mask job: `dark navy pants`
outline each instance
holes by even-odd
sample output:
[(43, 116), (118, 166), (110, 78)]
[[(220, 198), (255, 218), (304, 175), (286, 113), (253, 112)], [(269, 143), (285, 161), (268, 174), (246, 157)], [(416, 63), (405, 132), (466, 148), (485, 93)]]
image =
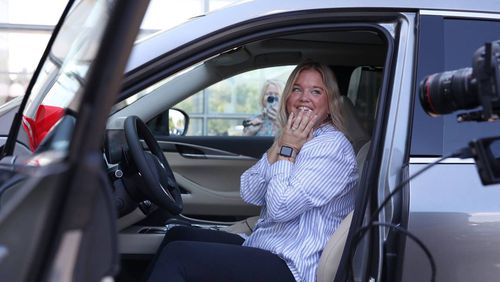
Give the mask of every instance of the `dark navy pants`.
[(150, 268), (148, 281), (249, 281), (253, 282), (260, 281), (295, 281), (295, 280), (286, 263), (278, 256), (268, 251), (262, 249), (240, 246), (245, 240), (239, 236), (227, 232), (180, 226), (172, 228), (168, 231)]

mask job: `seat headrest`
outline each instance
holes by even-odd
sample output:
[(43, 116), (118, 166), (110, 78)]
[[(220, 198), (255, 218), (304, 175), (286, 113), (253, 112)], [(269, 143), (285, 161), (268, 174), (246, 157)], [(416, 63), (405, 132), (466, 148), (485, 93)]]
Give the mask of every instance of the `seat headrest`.
[(370, 140), (370, 135), (366, 132), (361, 123), (357, 115), (354, 107), (351, 101), (348, 97), (342, 96), (340, 100), (342, 112), (344, 119), (344, 126), (346, 131), (345, 133), (349, 139), (352, 143), (354, 150), (356, 154), (363, 145)]

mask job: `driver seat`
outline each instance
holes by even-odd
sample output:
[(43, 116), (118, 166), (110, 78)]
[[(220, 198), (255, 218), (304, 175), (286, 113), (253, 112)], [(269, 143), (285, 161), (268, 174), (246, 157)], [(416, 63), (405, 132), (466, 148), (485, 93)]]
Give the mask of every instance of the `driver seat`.
[[(336, 275), (344, 249), (344, 248), (348, 235), (353, 215), (353, 211), (351, 211), (342, 221), (334, 233), (330, 238), (325, 246), (321, 255), (316, 273), (317, 282), (333, 281)], [(257, 215), (238, 222), (230, 226), (226, 227), (222, 230), (233, 233), (250, 235), (254, 228), (259, 217)], [(371, 142), (367, 141), (360, 149), (356, 157), (360, 174), (363, 170), (365, 160), (366, 159)]]
[[(337, 229), (328, 241), (323, 250), (316, 272), (316, 277), (318, 282), (333, 281), (337, 272), (347, 238), (351, 223), (353, 214), (352, 210), (341, 222)], [(247, 235), (250, 235), (259, 216), (254, 216), (238, 222), (235, 224), (225, 228), (224, 231), (235, 233), (243, 233)]]

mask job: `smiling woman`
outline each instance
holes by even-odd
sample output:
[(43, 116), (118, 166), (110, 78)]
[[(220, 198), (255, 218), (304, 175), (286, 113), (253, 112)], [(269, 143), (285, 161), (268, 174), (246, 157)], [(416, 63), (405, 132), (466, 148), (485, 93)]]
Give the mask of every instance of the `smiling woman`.
[(287, 111), (280, 111), (281, 122), (282, 126), (286, 123), (287, 117), (290, 113), (294, 113), (296, 117), (303, 111), (311, 112), (317, 115), (315, 127), (325, 122), (330, 122), (343, 132), (344, 128), (342, 111), (340, 105), (340, 91), (335, 77), (332, 71), (327, 66), (314, 63), (305, 63), (294, 71), (289, 79), (296, 82), (292, 84), (288, 83), (284, 91), (284, 99), (286, 102), (286, 107), (281, 107)]
[(337, 128), (332, 115), (340, 116), (340, 112), (333, 112), (336, 99), (340, 98), (337, 85), (329, 68), (318, 63), (304, 63), (294, 69), (285, 87), (284, 98), (280, 105), (280, 112), (285, 112), (287, 121), (280, 130), (273, 145), (255, 165), (241, 175), (241, 196), (247, 203), (261, 207), (260, 217), (252, 233), (247, 237), (222, 231), (202, 230), (195, 228), (175, 227), (167, 232), (152, 267), (149, 281), (163, 281), (167, 276), (170, 281), (196, 281), (200, 279), (214, 281), (315, 281), (320, 256), (324, 247), (341, 222), (354, 209), (354, 193), (358, 178), (358, 171), (353, 148), (342, 132)]

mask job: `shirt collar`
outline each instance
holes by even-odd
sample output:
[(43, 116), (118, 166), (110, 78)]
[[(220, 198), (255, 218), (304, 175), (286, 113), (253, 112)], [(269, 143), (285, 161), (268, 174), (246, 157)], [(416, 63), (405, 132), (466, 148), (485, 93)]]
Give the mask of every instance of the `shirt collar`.
[(332, 132), (338, 130), (330, 123), (324, 123), (317, 128), (313, 130), (313, 137), (316, 137), (323, 134), (327, 132)]

